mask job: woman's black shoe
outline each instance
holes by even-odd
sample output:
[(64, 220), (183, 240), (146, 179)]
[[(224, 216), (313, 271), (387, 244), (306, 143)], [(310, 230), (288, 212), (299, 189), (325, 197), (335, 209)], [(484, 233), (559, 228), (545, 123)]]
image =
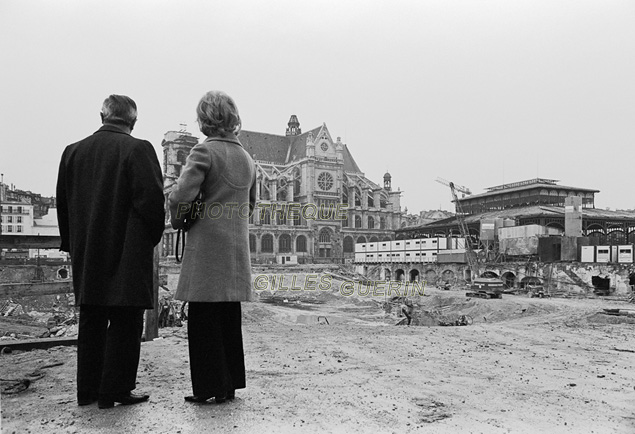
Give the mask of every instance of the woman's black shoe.
[(232, 390), (227, 393), (226, 398), (229, 400), (231, 400), (235, 399), (235, 390)]
[(96, 393), (78, 393), (77, 398), (79, 407), (80, 406), (84, 406), (89, 405), (97, 401), (98, 399), (98, 394)]
[(216, 396), (215, 398), (215, 402), (218, 404), (223, 403), (227, 400), (226, 396)]
[(115, 403), (119, 403), (123, 405), (131, 405), (147, 401), (149, 399), (149, 395), (140, 395), (130, 392), (128, 393), (112, 395), (100, 395), (98, 399), (98, 407), (101, 409), (112, 408)]
[(185, 396), (185, 401), (189, 402), (198, 403), (202, 403), (206, 401), (211, 398), (211, 396), (205, 397), (203, 397), (194, 395), (192, 396)]

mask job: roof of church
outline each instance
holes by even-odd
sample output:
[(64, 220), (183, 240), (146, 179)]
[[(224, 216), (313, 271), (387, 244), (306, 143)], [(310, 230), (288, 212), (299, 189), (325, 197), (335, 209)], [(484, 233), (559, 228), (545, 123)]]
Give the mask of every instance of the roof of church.
[(361, 171), (358, 166), (348, 148), (347, 145), (343, 145), (344, 172), (349, 172), (362, 172)]
[[(239, 140), (247, 152), (256, 160), (271, 162), (275, 164), (284, 165), (296, 160), (299, 160), (306, 157), (306, 141), (310, 133), (315, 139), (324, 126), (321, 126), (296, 136), (285, 136), (251, 131), (241, 130), (239, 136)], [(343, 146), (344, 172), (361, 172), (350, 151), (346, 145)]]
[(291, 148), (289, 154), (288, 162), (301, 159), (306, 156), (306, 141), (310, 132), (315, 139), (322, 127), (318, 127), (303, 133), (297, 136), (291, 136), (287, 138), (291, 140)]
[(242, 130), (239, 135), (239, 140), (247, 152), (256, 160), (266, 161), (278, 164), (285, 164), (289, 145), (289, 137), (265, 133), (255, 132)]

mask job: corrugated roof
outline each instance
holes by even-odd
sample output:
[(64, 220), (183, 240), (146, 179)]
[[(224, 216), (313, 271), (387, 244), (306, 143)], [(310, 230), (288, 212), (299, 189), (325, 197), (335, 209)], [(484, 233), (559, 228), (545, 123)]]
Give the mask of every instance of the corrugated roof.
[(463, 198), (459, 198), (459, 202), (475, 199), (475, 198), (488, 197), (500, 195), (539, 188), (543, 188), (549, 190), (558, 190), (558, 189), (582, 192), (589, 192), (598, 193), (599, 190), (576, 187), (558, 185), (543, 183), (537, 183), (518, 187), (506, 189), (502, 189), (484, 193), (473, 195), (467, 196)]
[[(466, 224), (473, 224), (485, 219), (502, 218), (514, 218), (555, 217), (563, 217), (565, 212), (564, 207), (538, 205), (534, 206), (517, 208), (511, 208), (497, 211), (493, 211), (465, 216), (465, 220)], [(618, 220), (630, 220), (635, 221), (635, 211), (617, 211), (603, 210), (595, 208), (582, 208), (582, 219)], [(412, 226), (396, 230), (397, 232), (444, 227), (450, 225), (459, 225), (456, 216), (441, 220), (437, 220), (431, 223), (417, 226)]]

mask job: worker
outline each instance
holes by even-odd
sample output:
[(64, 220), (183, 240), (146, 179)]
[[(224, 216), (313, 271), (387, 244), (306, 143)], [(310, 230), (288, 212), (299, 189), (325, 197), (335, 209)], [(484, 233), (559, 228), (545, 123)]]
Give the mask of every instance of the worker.
[(405, 298), (404, 303), (401, 307), (401, 311), (407, 319), (407, 325), (410, 326), (412, 319), (414, 308), (412, 301), (407, 298)]

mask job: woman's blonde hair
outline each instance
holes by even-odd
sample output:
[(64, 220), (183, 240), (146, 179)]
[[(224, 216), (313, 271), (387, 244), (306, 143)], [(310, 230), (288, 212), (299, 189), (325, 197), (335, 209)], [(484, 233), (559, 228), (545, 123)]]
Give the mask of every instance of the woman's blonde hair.
[(207, 136), (216, 136), (225, 137), (231, 133), (238, 134), (241, 128), (241, 121), (236, 104), (231, 97), (221, 91), (209, 91), (200, 100), (197, 107), (197, 119), (201, 132)]

